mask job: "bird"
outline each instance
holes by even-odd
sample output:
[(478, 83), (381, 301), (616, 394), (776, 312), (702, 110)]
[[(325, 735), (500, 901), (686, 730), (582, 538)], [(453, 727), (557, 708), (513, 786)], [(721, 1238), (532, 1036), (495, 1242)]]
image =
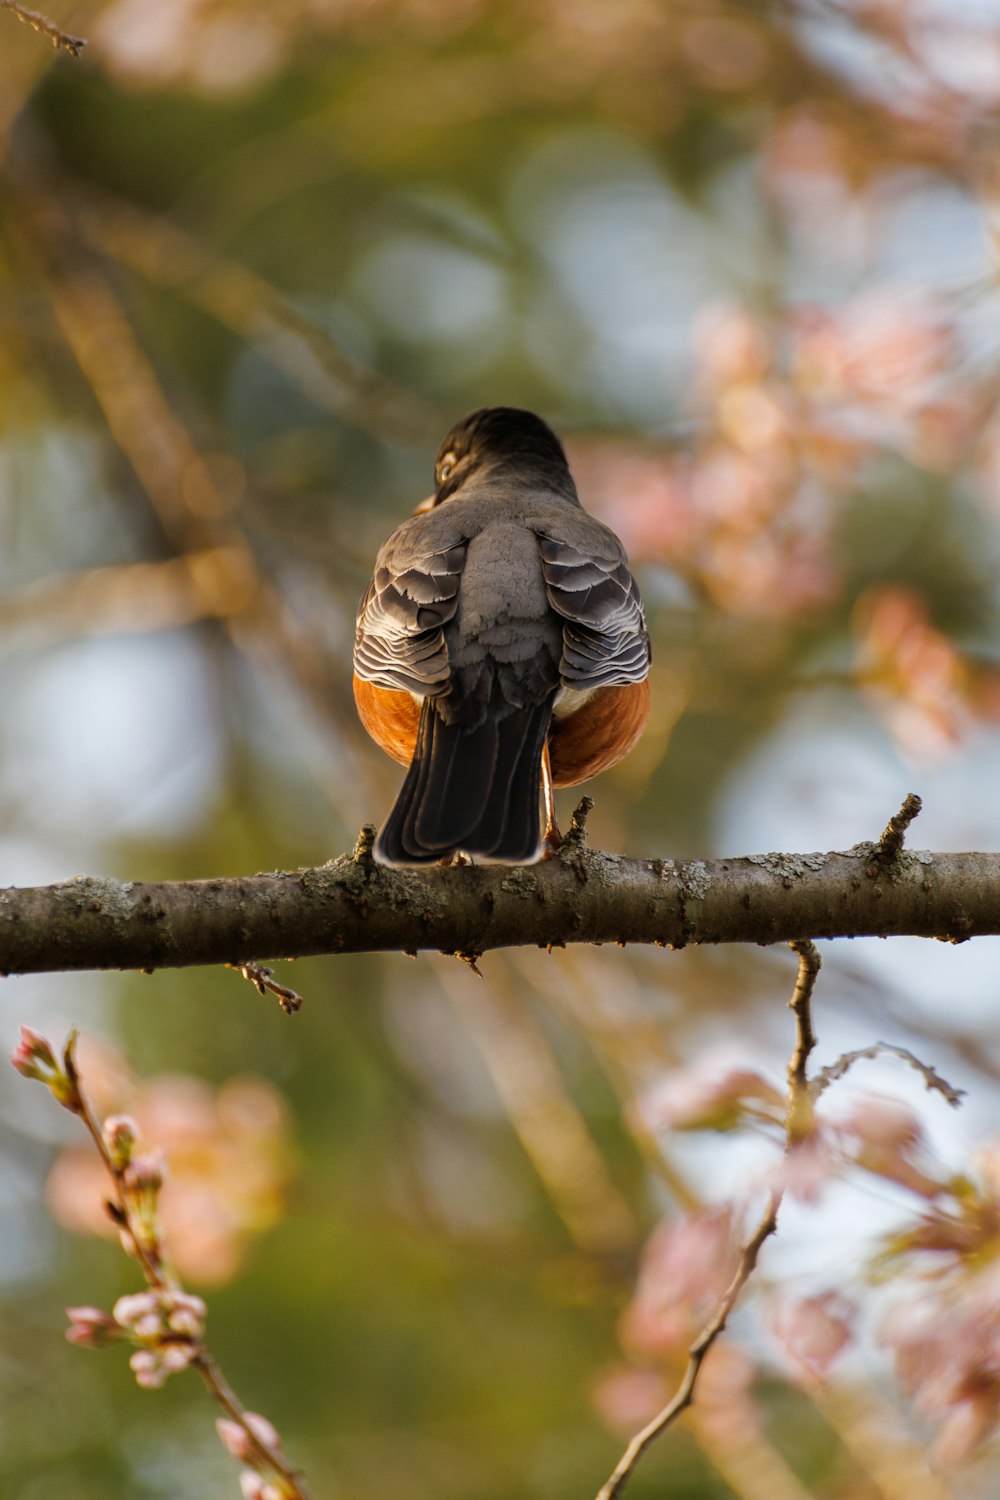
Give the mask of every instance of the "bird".
[[(434, 491), (383, 543), (358, 611), (353, 663), (353, 691), (362, 726), (383, 750), (408, 768), (399, 793), (374, 845), (376, 861), (400, 866), (471, 861), (528, 865), (559, 847), (553, 788), (578, 784), (617, 763), (635, 746), (648, 720), (650, 644), (641, 600), (621, 542), (612, 530), (582, 508), (562, 444), (547, 422), (529, 410), (499, 406), (476, 409), (452, 427), (437, 452)], [(540, 796), (544, 790), (546, 821), (542, 828)]]

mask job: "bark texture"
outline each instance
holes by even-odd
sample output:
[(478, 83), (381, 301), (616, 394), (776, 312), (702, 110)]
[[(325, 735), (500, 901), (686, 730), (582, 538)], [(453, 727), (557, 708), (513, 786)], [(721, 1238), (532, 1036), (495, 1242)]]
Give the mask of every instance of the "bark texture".
[(572, 833), (556, 858), (531, 867), (461, 866), (412, 872), (385, 868), (372, 862), (370, 830), (364, 830), (356, 851), (320, 867), (237, 878), (151, 884), (82, 877), (48, 887), (0, 889), (0, 974), (89, 969), (148, 969), (345, 952), (431, 949), (471, 956), (504, 946), (582, 943), (653, 943), (678, 948), (691, 943), (749, 942), (767, 944), (799, 938), (914, 935), (955, 942), (1000, 931), (1000, 854), (894, 851), (888, 856), (878, 844), (862, 844), (846, 852), (756, 855), (708, 861), (632, 860), (588, 849)]

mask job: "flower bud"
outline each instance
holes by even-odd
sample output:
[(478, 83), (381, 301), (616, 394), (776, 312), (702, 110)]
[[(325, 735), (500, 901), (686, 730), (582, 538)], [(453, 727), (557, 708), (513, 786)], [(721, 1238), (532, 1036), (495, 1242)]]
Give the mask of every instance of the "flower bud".
[(147, 1389), (159, 1389), (165, 1382), (167, 1373), (159, 1356), (151, 1350), (138, 1350), (130, 1358), (129, 1364), (140, 1387)]
[(105, 1120), (102, 1133), (105, 1146), (115, 1172), (121, 1172), (130, 1164), (139, 1132), (137, 1124), (131, 1117), (124, 1115), (112, 1115)]
[(161, 1361), (165, 1374), (172, 1374), (179, 1373), (189, 1366), (194, 1356), (194, 1351), (190, 1344), (169, 1344), (162, 1349), (161, 1356)]
[(89, 1306), (69, 1307), (66, 1312), (71, 1324), (65, 1334), (68, 1341), (78, 1346), (88, 1348), (100, 1348), (105, 1347), (121, 1337), (121, 1330), (112, 1316), (97, 1307)]
[[(21, 1025), (19, 1043), (10, 1057), (12, 1065), (25, 1077), (45, 1083), (58, 1103), (74, 1113), (79, 1113), (82, 1106), (77, 1086), (64, 1064), (57, 1059), (48, 1040), (29, 1027)], [(73, 1043), (72, 1035), (66, 1047), (66, 1057), (68, 1062)]]
[(50, 1043), (42, 1035), (25, 1025), (21, 1025), (18, 1044), (11, 1056), (11, 1063), (24, 1077), (47, 1081), (46, 1073), (56, 1070), (58, 1065)]
[(281, 1441), (279, 1433), (272, 1423), (263, 1415), (248, 1411), (244, 1416), (244, 1422), (256, 1439), (260, 1443), (272, 1453), (278, 1453), (281, 1448)]
[(161, 1150), (137, 1154), (131, 1161), (126, 1174), (126, 1184), (129, 1189), (137, 1194), (155, 1195), (162, 1188), (165, 1172), (165, 1162)]
[(252, 1459), (254, 1450), (250, 1437), (244, 1426), (240, 1423), (228, 1418), (218, 1418), (215, 1425), (221, 1441), (231, 1456), (242, 1462), (247, 1463)]
[(113, 1309), (114, 1319), (123, 1328), (131, 1332), (137, 1331), (139, 1323), (151, 1318), (156, 1318), (156, 1332), (160, 1330), (162, 1322), (160, 1296), (157, 1292), (151, 1290), (145, 1292), (125, 1295), (117, 1299)]

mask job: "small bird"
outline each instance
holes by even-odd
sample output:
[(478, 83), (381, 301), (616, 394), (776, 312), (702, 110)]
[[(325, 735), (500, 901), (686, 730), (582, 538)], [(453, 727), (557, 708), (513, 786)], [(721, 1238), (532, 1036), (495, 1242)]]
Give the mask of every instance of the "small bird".
[[(581, 508), (562, 444), (544, 420), (526, 410), (497, 406), (474, 411), (448, 432), (435, 459), (435, 491), (385, 541), (359, 608), (354, 655), (354, 698), (366, 732), (409, 771), (374, 848), (377, 859), (394, 866), (446, 861), (459, 854), (490, 862), (531, 863), (560, 843), (551, 788), (578, 784), (617, 763), (634, 747), (648, 719), (650, 646), (639, 594), (617, 535)], [(539, 805), (544, 789), (546, 824), (543, 837)]]

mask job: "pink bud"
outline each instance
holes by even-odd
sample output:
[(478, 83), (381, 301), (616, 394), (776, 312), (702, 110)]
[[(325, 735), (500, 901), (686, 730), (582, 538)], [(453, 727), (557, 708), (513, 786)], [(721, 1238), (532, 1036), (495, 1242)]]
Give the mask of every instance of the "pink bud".
[(133, 1192), (154, 1194), (162, 1188), (165, 1172), (165, 1161), (161, 1151), (157, 1150), (135, 1156), (126, 1170), (126, 1184)]
[(113, 1318), (101, 1309), (90, 1306), (81, 1306), (67, 1309), (67, 1315), (70, 1320), (70, 1326), (66, 1331), (66, 1337), (68, 1341), (78, 1346), (92, 1349), (105, 1347), (120, 1337), (121, 1332)]
[(259, 1443), (273, 1453), (280, 1452), (281, 1442), (280, 1436), (273, 1424), (265, 1417), (260, 1414), (248, 1411), (244, 1416), (245, 1423)]
[(191, 1312), (185, 1309), (179, 1309), (170, 1313), (167, 1320), (167, 1324), (170, 1331), (190, 1339), (198, 1339), (202, 1332), (202, 1325), (199, 1319)]
[(189, 1345), (170, 1344), (163, 1349), (161, 1355), (162, 1364), (165, 1374), (173, 1374), (181, 1372), (189, 1366), (195, 1353)]
[(249, 1462), (253, 1456), (253, 1447), (249, 1434), (241, 1423), (228, 1418), (218, 1418), (215, 1425), (221, 1441), (231, 1456), (242, 1462)]
[(171, 1291), (164, 1295), (165, 1304), (171, 1309), (184, 1310), (200, 1320), (204, 1320), (207, 1313), (207, 1307), (205, 1302), (200, 1296), (180, 1291)]
[(161, 1335), (163, 1330), (162, 1321), (159, 1313), (148, 1313), (135, 1320), (132, 1326), (135, 1336), (140, 1339), (154, 1339)]
[(134, 1330), (140, 1321), (150, 1317), (155, 1317), (159, 1329), (161, 1317), (160, 1295), (154, 1291), (125, 1295), (119, 1298), (114, 1305), (113, 1314), (116, 1322), (126, 1329)]
[[(81, 1102), (77, 1086), (64, 1067), (56, 1058), (50, 1043), (43, 1036), (22, 1024), (18, 1044), (11, 1056), (11, 1063), (24, 1077), (44, 1082), (58, 1103), (74, 1113), (80, 1113)], [(67, 1046), (67, 1058), (72, 1046), (72, 1036)]]
[(131, 1357), (129, 1363), (138, 1384), (145, 1389), (158, 1389), (165, 1383), (167, 1372), (157, 1354), (147, 1350), (138, 1350)]
[(105, 1120), (102, 1133), (104, 1142), (113, 1166), (118, 1172), (125, 1168), (130, 1162), (139, 1133), (137, 1124), (131, 1117), (123, 1115), (112, 1115)]
[(49, 1075), (59, 1069), (50, 1043), (42, 1036), (26, 1025), (21, 1025), (18, 1044), (11, 1055), (10, 1061), (17, 1071), (27, 1078), (49, 1082)]
[(240, 1489), (243, 1500), (264, 1500), (265, 1483), (257, 1473), (247, 1469), (242, 1471), (240, 1475)]
[(89, 1305), (66, 1308), (66, 1315), (72, 1322), (85, 1325), (90, 1324), (95, 1326), (110, 1324), (114, 1321), (108, 1313), (98, 1307)]
[(26, 1025), (22, 1024), (19, 1029), (19, 1041), (17, 1050), (24, 1052), (34, 1060), (46, 1067), (51, 1068), (57, 1067), (56, 1059), (51, 1045), (46, 1038)]

